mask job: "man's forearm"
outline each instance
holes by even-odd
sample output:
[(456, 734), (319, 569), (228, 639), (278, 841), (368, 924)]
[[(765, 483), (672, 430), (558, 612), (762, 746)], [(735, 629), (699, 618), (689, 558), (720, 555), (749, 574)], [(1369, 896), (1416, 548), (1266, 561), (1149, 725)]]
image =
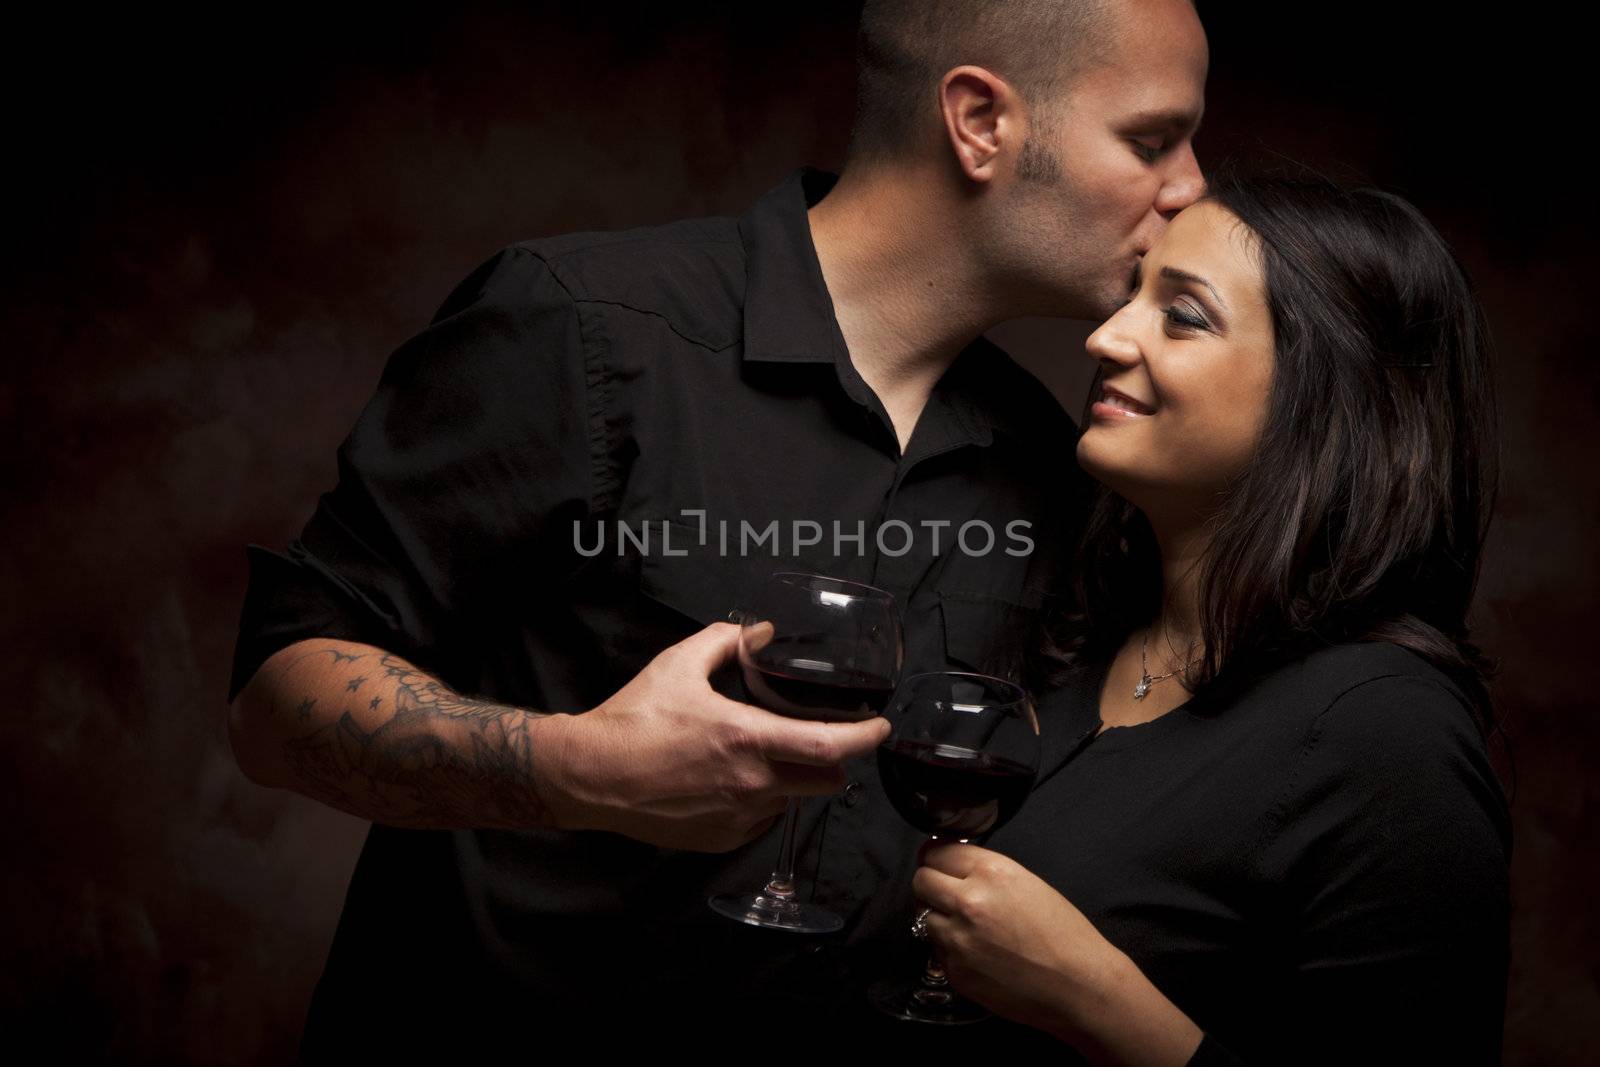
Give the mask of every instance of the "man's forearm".
[(240, 764), (255, 781), (293, 790), (360, 817), (392, 825), (421, 828), (525, 828), (551, 824), (548, 806), (538, 784), (546, 730), (555, 723), (540, 713), (462, 696), (398, 656), (368, 645), (330, 639), (312, 639), (283, 649), (264, 664), (231, 709), (230, 728)]

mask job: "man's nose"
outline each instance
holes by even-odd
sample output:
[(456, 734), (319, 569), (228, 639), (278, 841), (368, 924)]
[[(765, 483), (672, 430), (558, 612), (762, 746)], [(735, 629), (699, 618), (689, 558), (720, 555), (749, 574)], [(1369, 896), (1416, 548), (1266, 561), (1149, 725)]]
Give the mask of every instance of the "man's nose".
[(1174, 170), (1162, 187), (1157, 196), (1156, 210), (1169, 222), (1178, 213), (1204, 196), (1207, 184), (1191, 144), (1185, 143), (1182, 154), (1172, 160)]

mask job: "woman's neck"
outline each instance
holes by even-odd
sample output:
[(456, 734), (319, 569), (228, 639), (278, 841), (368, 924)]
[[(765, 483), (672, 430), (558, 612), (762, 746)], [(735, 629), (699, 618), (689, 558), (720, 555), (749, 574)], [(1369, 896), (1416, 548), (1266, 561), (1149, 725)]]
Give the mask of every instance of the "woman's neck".
[(1170, 521), (1152, 525), (1160, 553), (1162, 572), (1162, 602), (1149, 630), (1148, 643), (1153, 673), (1155, 660), (1168, 665), (1161, 670), (1176, 668), (1204, 653), (1199, 610), (1199, 583), (1209, 539), (1201, 521)]

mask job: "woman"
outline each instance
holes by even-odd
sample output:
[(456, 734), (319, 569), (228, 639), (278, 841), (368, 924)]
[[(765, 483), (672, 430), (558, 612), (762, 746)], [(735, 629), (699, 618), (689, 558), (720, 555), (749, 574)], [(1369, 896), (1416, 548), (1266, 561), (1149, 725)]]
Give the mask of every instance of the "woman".
[(1493, 488), (1493, 404), (1483, 319), (1457, 261), (1417, 210), (1394, 196), (1285, 179), (1230, 182), (1179, 215), (1143, 262), (1130, 301), (1087, 340), (1101, 371), (1076, 455), (1102, 487), (1083, 542), (1074, 610), (1059, 627), (1067, 672), (1040, 706), (1046, 749), (1037, 787), (1018, 818), (986, 843), (929, 847), (912, 886), (954, 986), (1002, 1017), (1065, 1040), (1093, 1062), (1144, 1064), (1497, 1062), (1506, 978), (1509, 815), (1482, 738), (1493, 723), (1483, 664), (1464, 627)]

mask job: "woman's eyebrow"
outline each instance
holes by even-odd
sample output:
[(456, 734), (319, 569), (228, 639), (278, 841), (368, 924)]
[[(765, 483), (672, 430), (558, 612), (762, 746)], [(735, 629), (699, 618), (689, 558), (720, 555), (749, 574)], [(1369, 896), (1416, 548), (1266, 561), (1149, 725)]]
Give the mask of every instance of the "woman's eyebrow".
[(1172, 280), (1197, 284), (1201, 285), (1208, 289), (1224, 311), (1230, 310), (1214, 286), (1204, 278), (1176, 267), (1166, 266), (1160, 270), (1161, 277)]

